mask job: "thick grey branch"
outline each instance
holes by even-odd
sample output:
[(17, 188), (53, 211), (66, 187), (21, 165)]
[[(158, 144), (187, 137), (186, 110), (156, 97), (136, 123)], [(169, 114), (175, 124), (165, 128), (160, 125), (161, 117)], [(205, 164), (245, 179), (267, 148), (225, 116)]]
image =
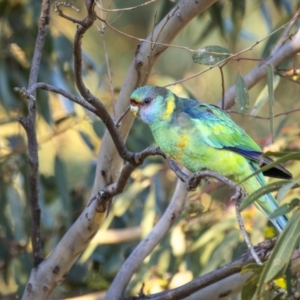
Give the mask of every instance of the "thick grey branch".
[(179, 216), (183, 209), (188, 192), (185, 188), (185, 184), (178, 179), (176, 188), (171, 201), (167, 209), (164, 214), (151, 231), (148, 235), (134, 250), (126, 261), (122, 266), (110, 287), (106, 295), (105, 299), (109, 300), (110, 299), (122, 299), (125, 290), (134, 272), (136, 271), (143, 261), (152, 251), (167, 233)]

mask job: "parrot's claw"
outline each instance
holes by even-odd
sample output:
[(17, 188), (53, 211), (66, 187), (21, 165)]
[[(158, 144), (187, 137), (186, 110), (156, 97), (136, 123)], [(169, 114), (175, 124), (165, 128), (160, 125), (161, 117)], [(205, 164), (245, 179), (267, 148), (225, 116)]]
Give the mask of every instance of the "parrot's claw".
[(188, 190), (190, 191), (192, 191), (196, 190), (197, 187), (201, 184), (201, 180), (202, 178), (198, 176), (196, 175), (198, 174), (196, 174), (192, 176), (188, 183)]
[(201, 175), (201, 171), (206, 171), (208, 169), (203, 169), (199, 172), (195, 173), (190, 179), (188, 183), (188, 190), (194, 190), (201, 184), (201, 180), (204, 180), (208, 185), (210, 182), (210, 181), (209, 177)]
[(206, 184), (210, 184), (211, 182), (209, 178), (210, 177), (203, 177), (203, 181), (204, 180)]

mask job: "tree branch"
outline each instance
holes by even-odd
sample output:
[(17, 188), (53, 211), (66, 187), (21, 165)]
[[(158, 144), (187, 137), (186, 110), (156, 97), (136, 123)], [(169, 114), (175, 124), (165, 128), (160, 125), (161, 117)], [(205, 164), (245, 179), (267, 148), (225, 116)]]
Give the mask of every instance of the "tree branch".
[(90, 111), (94, 113), (98, 112), (97, 111), (93, 106), (84, 100), (60, 88), (48, 84), (46, 83), (40, 82), (33, 85), (27, 90), (25, 88), (21, 88), (15, 87), (14, 90), (19, 93), (24, 97), (29, 98), (32, 94), (36, 92), (37, 89), (39, 89), (52, 92), (63, 96), (71, 101), (80, 105)]
[(122, 299), (126, 288), (132, 276), (144, 260), (152, 251), (167, 233), (182, 212), (188, 193), (186, 189), (186, 185), (182, 181), (178, 180), (172, 199), (167, 209), (163, 215), (145, 239), (136, 247), (122, 266), (119, 271), (111, 285), (105, 297), (106, 300), (115, 299)]
[[(195, 279), (192, 281), (184, 285), (174, 289), (155, 294), (128, 298), (131, 300), (142, 300), (146, 299), (150, 300), (177, 299), (182, 299), (200, 290), (201, 290), (202, 298), (200, 299), (212, 299), (206, 295), (207, 298), (203, 298), (202, 289), (209, 286), (214, 284), (231, 276), (231, 275), (238, 274), (241, 276), (240, 272), (244, 266), (255, 262), (251, 252), (247, 251), (238, 259), (220, 268)], [(270, 253), (274, 246), (276, 241), (276, 238), (271, 240), (267, 240), (254, 247), (261, 260), (264, 261), (269, 257)], [(227, 286), (226, 295), (223, 290), (223, 297), (231, 293), (231, 286)], [(220, 290), (214, 290), (214, 295), (215, 293), (221, 299)], [(251, 273), (248, 273), (244, 280), (245, 280), (249, 277)]]
[[(40, 231), (40, 216), (41, 212), (38, 197), (39, 192), (38, 183), (38, 168), (39, 164), (38, 151), (38, 145), (35, 128), (36, 122), (36, 103), (34, 99), (36, 94), (35, 91), (32, 95), (28, 96), (28, 116), (26, 117), (22, 116), (18, 117), (18, 120), (25, 130), (26, 132), (28, 143), (29, 176), (30, 185), (29, 190), (30, 203), (29, 201), (32, 218), (31, 231), (31, 235), (33, 250), (33, 261), (34, 267), (37, 267), (43, 259), (43, 255)], [(50, 18), (50, 0), (43, 0), (41, 6), (41, 12), (39, 20), (38, 31), (30, 72), (28, 86), (29, 88), (37, 82), (42, 53)]]

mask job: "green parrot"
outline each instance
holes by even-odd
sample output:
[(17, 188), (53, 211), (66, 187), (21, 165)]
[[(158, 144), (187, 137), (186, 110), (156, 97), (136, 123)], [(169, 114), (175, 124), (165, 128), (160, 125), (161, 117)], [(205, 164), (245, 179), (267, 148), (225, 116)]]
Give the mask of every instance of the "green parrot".
[[(184, 166), (192, 172), (197, 172), (205, 168), (225, 176), (237, 184), (262, 166), (272, 162), (270, 158), (262, 156), (262, 149), (231, 119), (229, 115), (217, 106), (179, 97), (166, 88), (154, 86), (143, 86), (133, 92), (130, 99), (130, 109), (134, 116), (138, 117), (149, 126), (156, 142), (159, 146), (168, 156)], [(280, 165), (277, 166), (250, 178), (241, 184), (249, 195), (267, 184), (264, 175), (277, 178), (292, 179), (292, 174)], [(268, 217), (278, 206), (276, 201), (271, 194), (267, 194), (256, 201), (255, 205)], [(280, 233), (287, 223), (287, 216), (280, 216), (275, 219), (270, 219)]]

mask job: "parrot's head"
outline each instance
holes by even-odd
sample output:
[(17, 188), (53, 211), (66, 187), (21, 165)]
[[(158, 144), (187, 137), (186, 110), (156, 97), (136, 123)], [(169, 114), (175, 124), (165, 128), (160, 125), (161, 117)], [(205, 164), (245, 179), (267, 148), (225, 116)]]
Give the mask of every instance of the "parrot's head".
[(168, 120), (171, 116), (176, 106), (176, 96), (172, 92), (165, 88), (154, 86), (144, 86), (135, 90), (132, 94), (130, 98), (130, 109), (132, 113), (135, 117), (139, 117), (143, 121), (148, 124)]

